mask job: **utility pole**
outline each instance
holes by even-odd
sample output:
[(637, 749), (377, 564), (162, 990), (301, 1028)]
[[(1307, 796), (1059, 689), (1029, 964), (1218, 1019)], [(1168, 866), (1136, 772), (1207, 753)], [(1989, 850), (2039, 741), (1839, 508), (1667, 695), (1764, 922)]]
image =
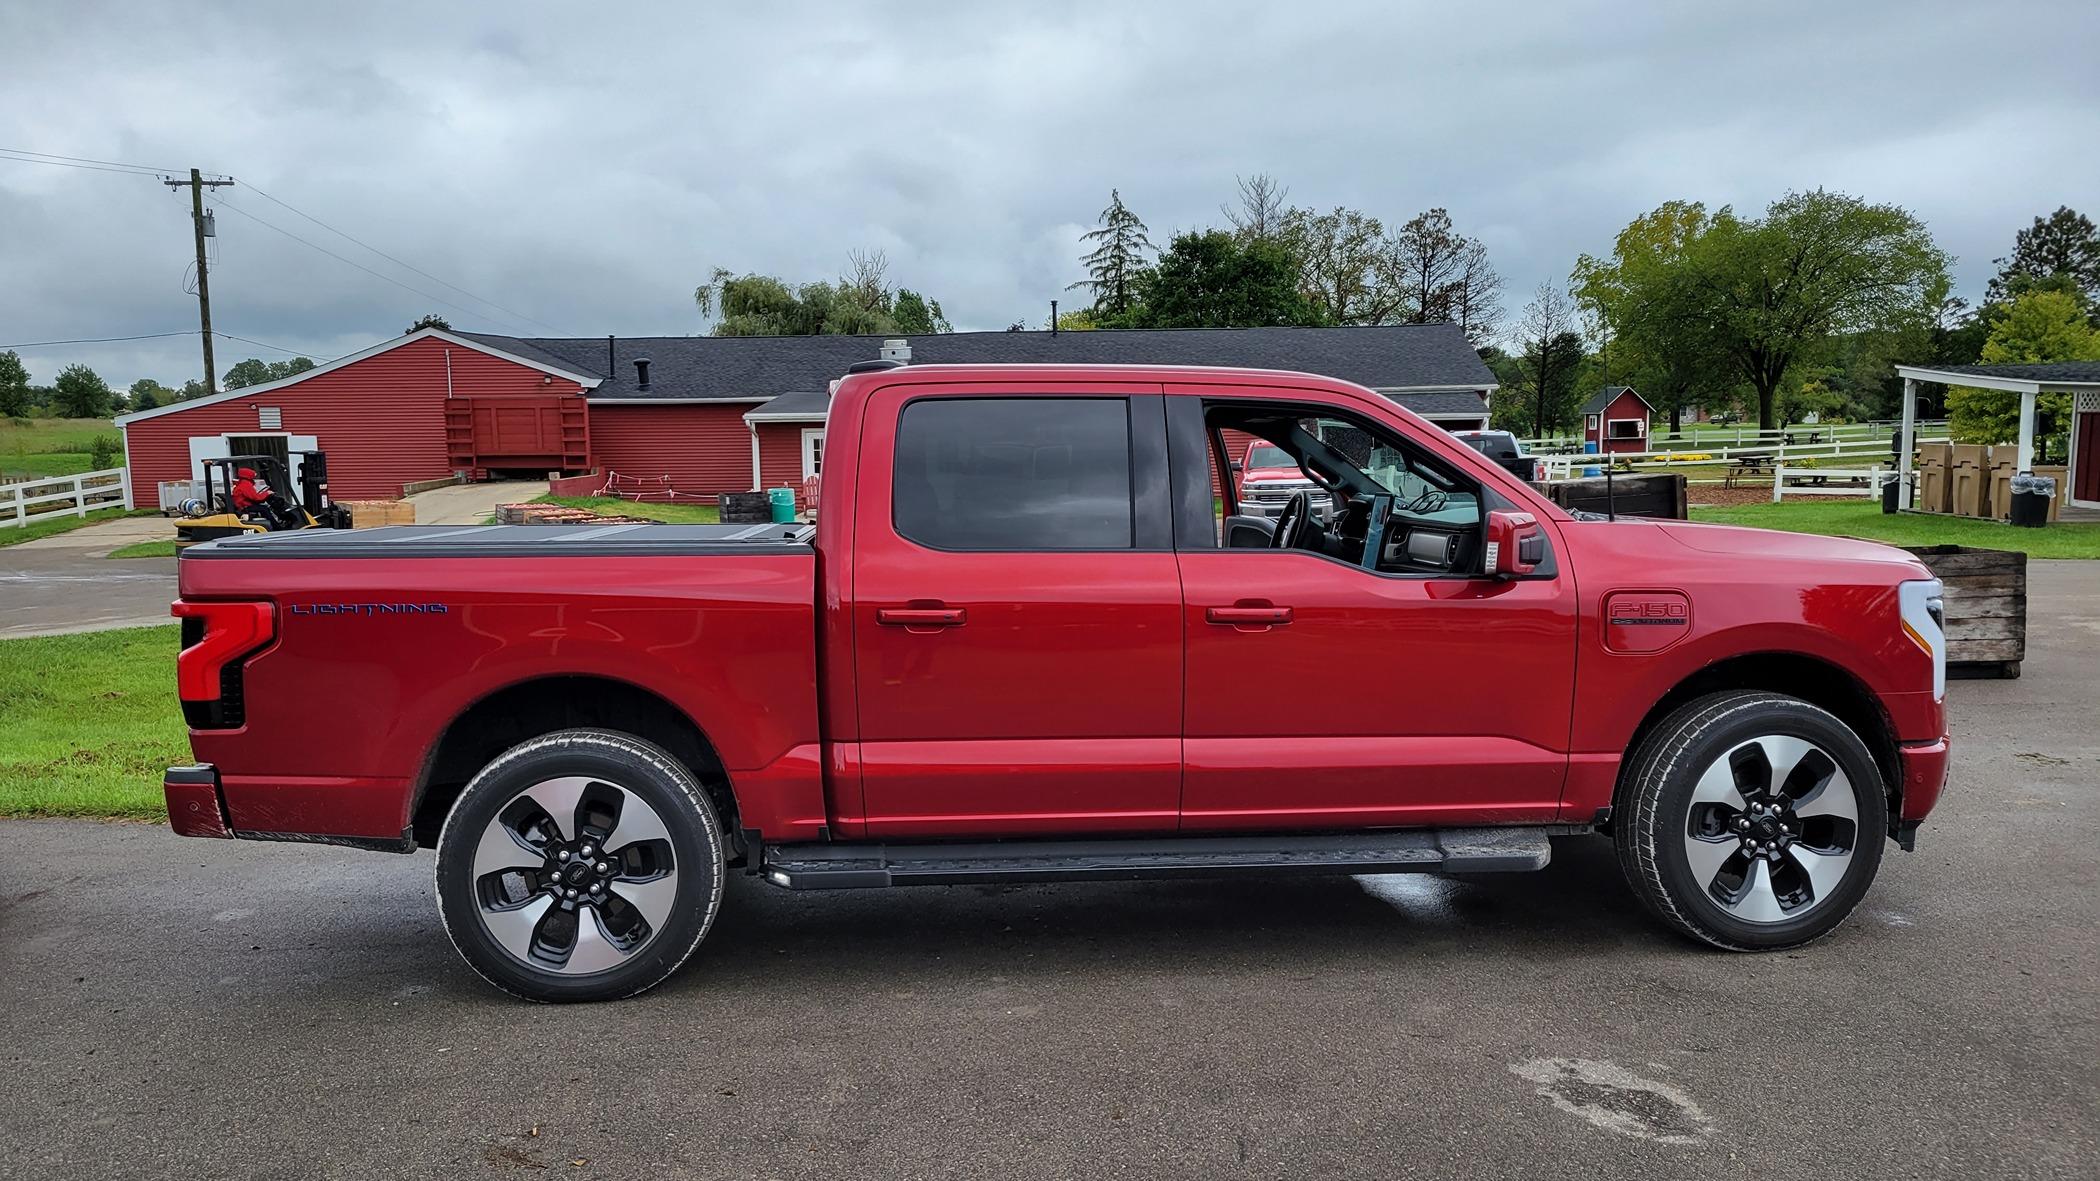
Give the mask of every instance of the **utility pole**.
[(231, 179), (203, 180), (199, 169), (191, 168), (188, 180), (168, 179), (163, 183), (172, 188), (189, 186), (192, 191), (192, 211), (197, 273), (197, 291), (200, 309), (200, 332), (202, 343), (206, 394), (216, 393), (216, 374), (213, 350), (213, 335), (211, 325), (206, 252), (206, 222), (202, 202), (203, 189), (234, 185)]

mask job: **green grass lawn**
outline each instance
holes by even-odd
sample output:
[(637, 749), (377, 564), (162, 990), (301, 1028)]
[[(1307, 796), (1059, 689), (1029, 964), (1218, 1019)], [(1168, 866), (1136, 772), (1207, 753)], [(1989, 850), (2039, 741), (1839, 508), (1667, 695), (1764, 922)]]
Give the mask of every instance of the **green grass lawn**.
[(612, 497), (563, 497), (549, 494), (537, 498), (538, 502), (555, 504), (602, 514), (641, 517), (666, 523), (685, 524), (719, 524), (718, 508), (714, 504), (674, 503), (640, 503)]
[(2038, 529), (2015, 528), (1997, 521), (1927, 514), (1902, 513), (1891, 515), (1882, 513), (1878, 500), (1836, 500), (1736, 506), (1692, 506), (1692, 519), (1817, 534), (1856, 537), (1905, 546), (1957, 545), (2023, 552), (2034, 558), (2100, 558), (2100, 523), (2053, 523)]
[(119, 559), (165, 557), (173, 557), (177, 554), (176, 543), (173, 539), (139, 542), (119, 548), (111, 552), (107, 557)]
[(121, 509), (105, 509), (90, 512), (84, 517), (67, 517), (43, 520), (19, 527), (0, 527), (0, 548), (62, 533), (90, 525), (126, 516), (159, 515), (151, 510), (132, 511)]
[(73, 474), (93, 470), (90, 456), (92, 440), (104, 435), (120, 443), (112, 462), (115, 467), (124, 465), (120, 431), (107, 419), (13, 419), (0, 417), (0, 478), (0, 482)]
[(63, 636), (0, 640), (0, 702), (6, 702), (0, 733), (0, 816), (158, 817), (163, 810), (162, 769), (190, 760), (185, 727), (175, 695), (176, 628), (172, 625)]

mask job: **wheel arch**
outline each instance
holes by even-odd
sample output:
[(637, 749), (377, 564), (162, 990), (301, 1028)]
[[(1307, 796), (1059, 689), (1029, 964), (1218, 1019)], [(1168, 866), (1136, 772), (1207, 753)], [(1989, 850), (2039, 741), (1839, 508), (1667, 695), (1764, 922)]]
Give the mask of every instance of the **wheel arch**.
[(740, 811), (731, 778), (712, 740), (688, 713), (656, 691), (617, 678), (565, 674), (529, 678), (489, 691), (449, 720), (427, 752), (411, 796), (409, 822), (419, 846), (433, 847), (446, 816), (474, 773), (504, 751), (530, 738), (558, 730), (589, 727), (616, 731), (652, 742), (680, 761), (699, 780), (719, 814), (733, 855), (741, 851)]
[(1630, 737), (1620, 764), (1614, 804), (1622, 800), (1634, 762), (1633, 756), (1657, 726), (1686, 703), (1712, 693), (1734, 691), (1764, 691), (1792, 696), (1826, 710), (1857, 734), (1874, 759), (1893, 818), (1900, 808), (1903, 776), (1893, 722), (1872, 690), (1852, 672), (1830, 660), (1796, 651), (1774, 650), (1735, 655), (1702, 667), (1679, 681), (1650, 708)]

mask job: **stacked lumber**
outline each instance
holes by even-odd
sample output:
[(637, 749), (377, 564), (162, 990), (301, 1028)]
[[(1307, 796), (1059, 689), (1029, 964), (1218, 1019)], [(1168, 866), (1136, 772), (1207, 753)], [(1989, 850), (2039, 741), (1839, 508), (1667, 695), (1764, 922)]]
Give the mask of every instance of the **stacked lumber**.
[(497, 506), (496, 523), (508, 525), (595, 525), (656, 523), (646, 518), (602, 514), (555, 504), (541, 503), (517, 503)]
[(394, 525), (411, 525), (416, 523), (416, 511), (413, 502), (398, 500), (341, 500), (335, 501), (351, 513), (353, 527), (361, 528)]

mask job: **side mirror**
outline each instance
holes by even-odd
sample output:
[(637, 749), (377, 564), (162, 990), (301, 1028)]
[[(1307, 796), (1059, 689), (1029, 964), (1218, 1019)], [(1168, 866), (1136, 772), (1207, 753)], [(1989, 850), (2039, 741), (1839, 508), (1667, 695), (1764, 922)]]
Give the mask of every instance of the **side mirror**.
[(1244, 470), (1244, 464), (1238, 460), (1230, 460), (1229, 467), (1231, 471), (1236, 473)]
[(1488, 536), (1485, 566), (1488, 572), (1498, 578), (1513, 578), (1531, 574), (1545, 558), (1545, 538), (1542, 530), (1532, 513), (1492, 511), (1488, 515)]

